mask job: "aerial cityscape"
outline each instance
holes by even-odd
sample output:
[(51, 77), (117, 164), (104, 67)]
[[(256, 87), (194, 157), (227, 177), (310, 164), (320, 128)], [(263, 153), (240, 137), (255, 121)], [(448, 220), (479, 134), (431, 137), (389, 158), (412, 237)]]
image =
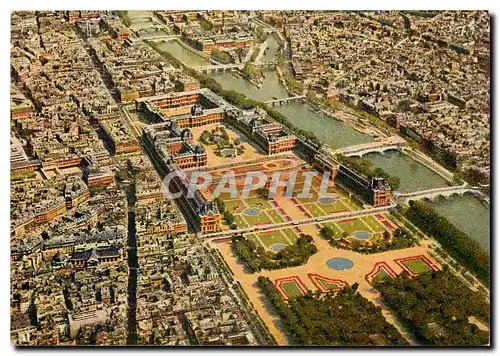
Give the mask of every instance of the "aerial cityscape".
[(88, 11), (15, 11), (11, 13), (10, 58), (10, 338), (13, 346), (345, 346), (490, 346), (490, 14), (486, 11), (210, 11), (206, 10)]

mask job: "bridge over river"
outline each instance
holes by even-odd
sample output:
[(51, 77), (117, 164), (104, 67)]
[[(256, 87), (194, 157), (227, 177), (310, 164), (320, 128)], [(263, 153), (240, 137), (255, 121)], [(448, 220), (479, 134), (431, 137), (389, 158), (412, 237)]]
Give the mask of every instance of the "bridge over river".
[(304, 95), (300, 95), (298, 96), (288, 97), (284, 98), (269, 100), (264, 103), (272, 106), (281, 105), (282, 103), (286, 103), (291, 102), (297, 100), (302, 100), (306, 98), (306, 96)]
[(402, 138), (398, 136), (390, 136), (381, 141), (372, 142), (340, 148), (332, 151), (331, 153), (336, 154), (341, 154), (345, 156), (362, 156), (368, 153), (373, 152), (378, 152), (382, 153), (388, 150), (401, 150), (403, 146), (406, 146), (406, 141)]
[(489, 199), (476, 187), (471, 187), (466, 184), (465, 185), (440, 188), (429, 189), (415, 192), (407, 193), (400, 193), (396, 192), (392, 193), (397, 200), (403, 200), (406, 204), (411, 200), (419, 200), (426, 199), (433, 200), (438, 197), (441, 196), (446, 198), (456, 194), (461, 195), (468, 193), (482, 198), (489, 203)]
[(209, 73), (213, 72), (224, 72), (228, 70), (233, 70), (238, 69), (240, 70), (244, 68), (244, 64), (218, 64), (216, 65), (202, 66), (194, 69), (198, 72), (210, 74)]
[(354, 156), (359, 157), (361, 157), (366, 154), (371, 153), (375, 153), (375, 152), (383, 154), (387, 151), (392, 151), (390, 150), (399, 151), (403, 150), (403, 147), (395, 145), (388, 145), (386, 146), (374, 146), (367, 148), (361, 148), (360, 150), (352, 152), (345, 154), (345, 156), (350, 157)]
[[(175, 40), (177, 39), (180, 40), (180, 36), (178, 35), (163, 34), (151, 32), (144, 31), (140, 32), (139, 30), (138, 35), (138, 37), (131, 37), (130, 40), (132, 43), (151, 40), (152, 41), (158, 41), (162, 40), (166, 41)], [(161, 32), (161, 29), (160, 31), (157, 32)]]

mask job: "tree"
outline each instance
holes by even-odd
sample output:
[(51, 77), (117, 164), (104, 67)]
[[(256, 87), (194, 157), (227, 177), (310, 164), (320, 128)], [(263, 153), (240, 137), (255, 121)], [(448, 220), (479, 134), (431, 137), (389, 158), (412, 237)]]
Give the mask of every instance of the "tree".
[[(285, 330), (292, 338), (295, 344), (311, 346), (352, 345), (378, 345), (380, 338), (387, 345), (406, 345), (407, 343), (394, 326), (388, 324), (381, 313), (381, 309), (349, 287), (345, 288), (337, 293), (330, 292), (323, 294), (309, 292), (305, 295), (289, 299), (288, 303), (285, 303), (272, 281), (266, 277), (260, 276), (257, 281), (259, 288), (268, 300), (270, 305), (279, 317)], [(375, 339), (371, 336), (380, 336)]]
[(226, 210), (225, 204), (223, 200), (218, 197), (217, 196), (214, 200), (214, 202), (216, 205), (219, 212), (219, 213), (224, 214), (224, 213)]
[(230, 212), (226, 210), (223, 214), (224, 218), (228, 224), (229, 225), (233, 224), (234, 222), (234, 215)]
[(230, 54), (224, 51), (222, 51), (216, 48), (213, 48), (211, 51), (211, 56), (216, 60), (224, 64), (229, 64), (233, 62), (233, 59)]
[(418, 341), (424, 345), (433, 346), (478, 346), (487, 344), (489, 340), (489, 333), (480, 330), (468, 322), (468, 316), (474, 316), (487, 323), (490, 319), (489, 312), (489, 307), (484, 298), (478, 292), (474, 292), (464, 285), (462, 281), (450, 273), (443, 271), (435, 271), (423, 274), (416, 278), (411, 278), (406, 274), (402, 274), (394, 279), (385, 279), (376, 283), (375, 287), (379, 290), (385, 303), (391, 308), (414, 333)]
[(388, 183), (392, 190), (397, 190), (400, 186), (400, 178), (396, 176), (389, 176), (387, 179), (387, 183)]
[(325, 225), (320, 231), (321, 236), (325, 238), (329, 239), (334, 237), (334, 231), (332, 227), (328, 225)]
[(311, 256), (317, 252), (317, 249), (313, 242), (312, 236), (302, 234), (298, 239), (296, 244), (288, 246), (277, 253), (273, 253), (264, 249), (261, 245), (257, 245), (251, 240), (241, 235), (233, 236), (232, 241), (238, 255), (245, 264), (250, 270), (255, 272), (264, 269), (270, 270), (296, 266), (305, 264)]
[(211, 31), (213, 28), (213, 24), (209, 21), (205, 19), (202, 17), (199, 18), (200, 27), (205, 31)]
[(269, 188), (265, 187), (264, 187), (257, 189), (257, 193), (262, 197), (267, 199), (269, 196)]
[(37, 309), (35, 301), (34, 293), (31, 298), (30, 303), (28, 309), (28, 315), (31, 325), (36, 326), (38, 326), (38, 322)]

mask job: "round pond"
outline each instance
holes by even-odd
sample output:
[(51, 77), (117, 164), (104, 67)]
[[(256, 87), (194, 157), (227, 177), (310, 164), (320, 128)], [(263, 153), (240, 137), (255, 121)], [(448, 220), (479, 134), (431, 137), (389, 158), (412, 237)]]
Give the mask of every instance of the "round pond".
[(333, 204), (334, 200), (333, 198), (325, 197), (320, 197), (318, 200), (320, 204), (327, 205)]
[(234, 156), (235, 152), (235, 151), (236, 150), (232, 149), (226, 148), (228, 149), (224, 149), (220, 150), (220, 154), (227, 157)]
[(341, 271), (349, 269), (353, 267), (354, 263), (350, 260), (346, 258), (336, 257), (337, 258), (332, 258), (327, 261), (327, 266), (332, 269)]
[(271, 246), (271, 250), (274, 252), (278, 253), (279, 252), (288, 246), (288, 245), (281, 243), (276, 243)]
[(366, 231), (355, 231), (353, 234), (354, 237), (358, 239), (366, 240), (372, 237), (372, 234), (370, 232)]
[(243, 209), (243, 214), (249, 216), (258, 216), (260, 214), (260, 210), (256, 208), (248, 208), (244, 210)]

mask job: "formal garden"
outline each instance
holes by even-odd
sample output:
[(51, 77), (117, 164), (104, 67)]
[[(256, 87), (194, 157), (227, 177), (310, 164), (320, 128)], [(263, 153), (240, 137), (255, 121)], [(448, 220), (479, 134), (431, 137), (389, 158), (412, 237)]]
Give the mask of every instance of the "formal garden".
[(299, 236), (295, 243), (288, 245), (284, 244), (285, 240), (274, 239), (271, 246), (280, 243), (287, 246), (280, 249), (277, 252), (267, 249), (254, 239), (240, 234), (232, 236), (232, 241), (234, 249), (239, 257), (245, 264), (248, 269), (253, 272), (258, 272), (263, 269), (268, 270), (272, 270), (302, 265), (306, 264), (310, 257), (317, 252), (317, 248), (314, 244), (311, 236), (303, 234)]
[(391, 250), (412, 247), (415, 243), (415, 239), (410, 231), (403, 227), (398, 226), (395, 222), (390, 220), (385, 214), (376, 214), (353, 218), (349, 218), (327, 222), (323, 224), (320, 232), (320, 236), (328, 241), (334, 247), (347, 249), (362, 253), (376, 253)]
[(230, 157), (235, 157), (242, 154), (245, 150), (245, 146), (241, 144), (240, 138), (231, 139), (227, 133), (224, 127), (218, 126), (210, 131), (206, 130), (201, 133), (199, 140), (202, 144), (210, 146), (215, 146), (214, 152), (217, 156)]

